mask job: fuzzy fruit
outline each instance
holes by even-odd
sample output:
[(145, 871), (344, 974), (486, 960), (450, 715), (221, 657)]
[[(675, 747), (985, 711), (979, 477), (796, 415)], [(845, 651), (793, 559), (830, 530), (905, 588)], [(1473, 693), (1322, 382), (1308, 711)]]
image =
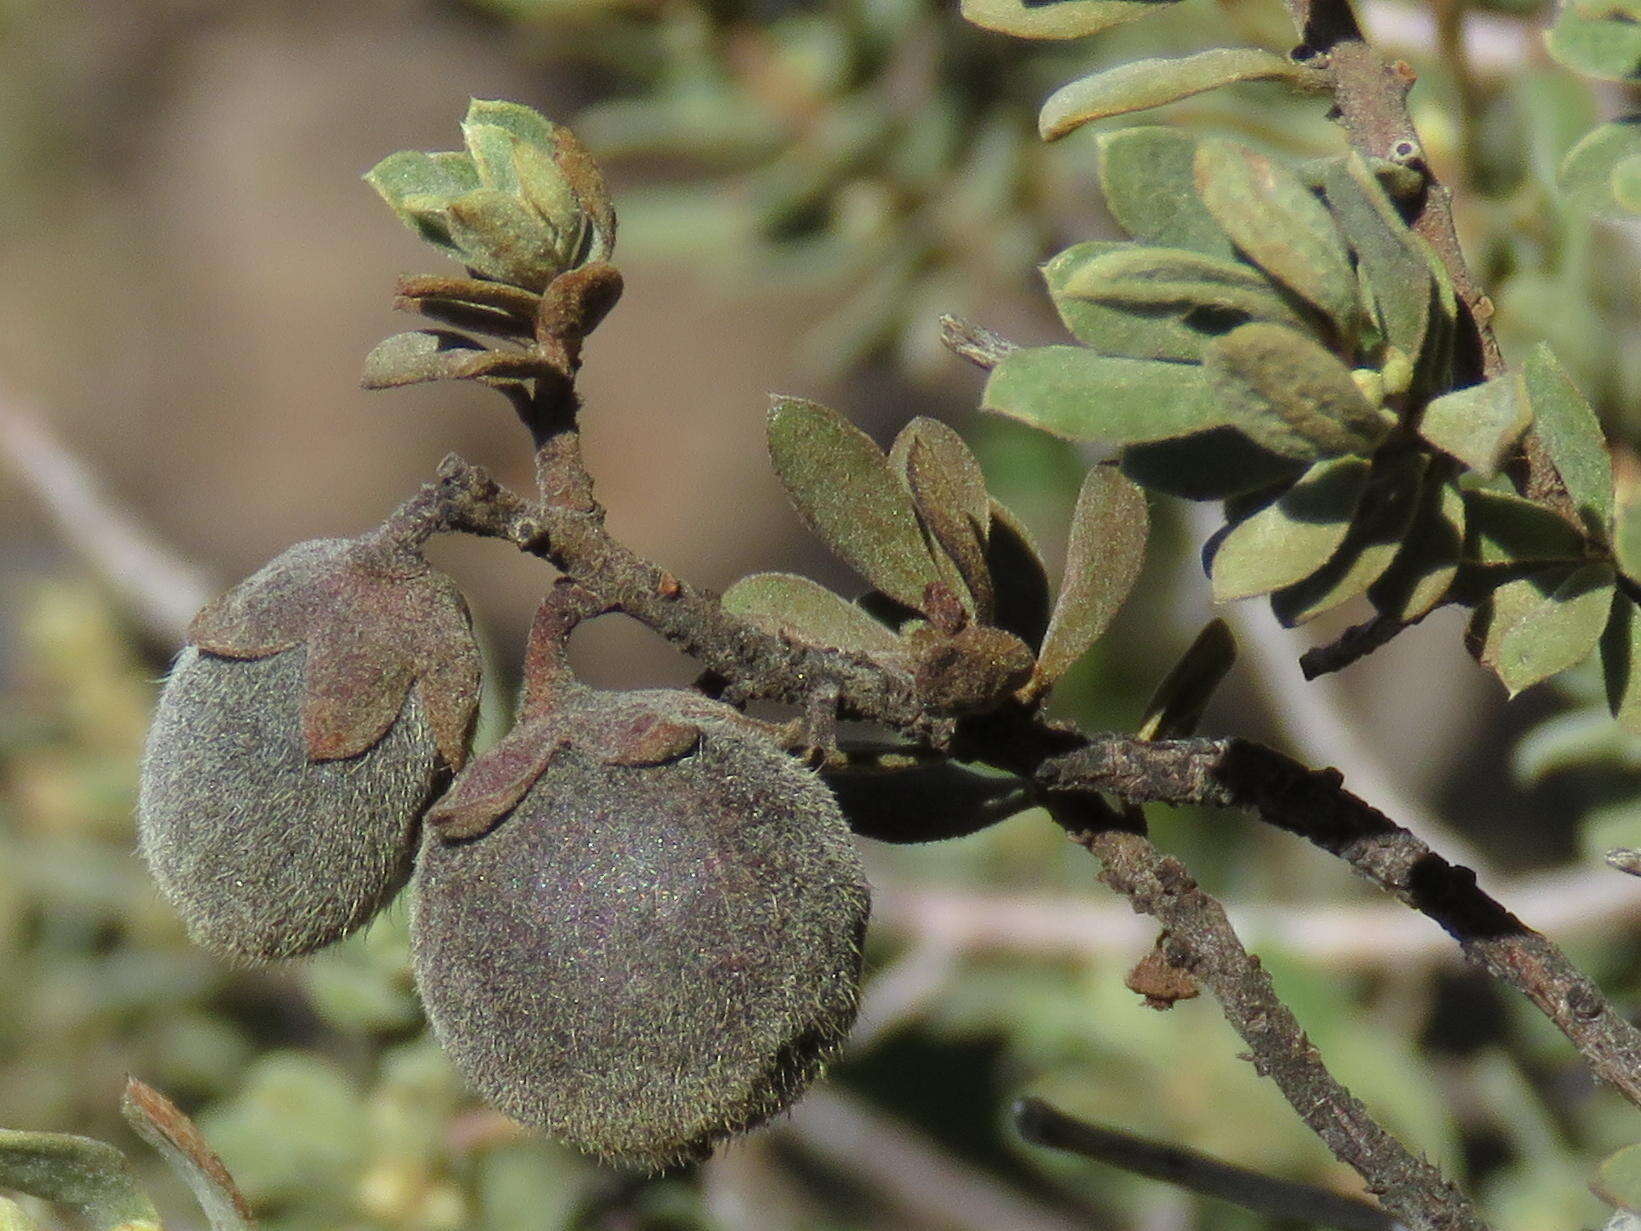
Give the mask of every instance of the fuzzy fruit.
[(404, 885), (412, 868), (422, 814), (453, 767), (464, 759), (478, 683), (477, 659), (461, 598), (449, 581), (412, 558), (368, 539), (299, 543), (199, 615), (161, 698), (144, 754), (138, 812), (140, 847), (158, 884), (198, 943), (234, 961), (253, 962), (304, 954), (339, 940), (368, 920)]
[(702, 1156), (717, 1142), (766, 1120), (793, 1102), (842, 1040), (854, 1018), (869, 890), (846, 824), (828, 789), (726, 706), (683, 692), (602, 693), (577, 688), (473, 763), (430, 815), (417, 872), (412, 932), (417, 980), (436, 1035), (473, 1086), (507, 1114), (609, 1162), (653, 1171)]

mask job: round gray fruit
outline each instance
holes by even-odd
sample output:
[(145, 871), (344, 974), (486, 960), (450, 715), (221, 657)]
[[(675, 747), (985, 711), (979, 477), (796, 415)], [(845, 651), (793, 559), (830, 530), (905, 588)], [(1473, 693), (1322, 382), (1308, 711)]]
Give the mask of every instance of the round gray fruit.
[(373, 915), (402, 888), (412, 868), (420, 818), (440, 779), (435, 746), (414, 689), (385, 735), (357, 757), (312, 761), (301, 730), (305, 649), (301, 646), (251, 661), (223, 658), (190, 647), (181, 654), (164, 689), (143, 757), (138, 813), (140, 847), (163, 893), (178, 911), (194, 941), (230, 959), (250, 963), (308, 953), (345, 937)]
[(706, 1154), (715, 1142), (763, 1122), (792, 1102), (842, 1040), (854, 1018), (869, 891), (849, 831), (828, 788), (762, 737), (725, 721), (700, 718), (706, 703), (691, 694), (588, 694), (553, 719), (560, 731), (597, 723), (604, 731), (650, 712), (696, 724), (702, 736), (692, 752), (660, 765), (614, 764), (570, 740), (496, 826), (477, 838), (449, 841), (429, 825), (418, 866), (412, 930), (417, 981), (437, 1037), (475, 1088), (503, 1111), (605, 1161), (655, 1171)]

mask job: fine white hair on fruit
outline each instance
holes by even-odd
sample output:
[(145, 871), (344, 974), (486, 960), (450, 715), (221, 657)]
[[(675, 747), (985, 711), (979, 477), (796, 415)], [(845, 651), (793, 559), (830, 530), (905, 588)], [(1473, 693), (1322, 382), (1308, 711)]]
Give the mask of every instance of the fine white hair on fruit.
[(144, 752), (138, 810), (140, 848), (161, 890), (180, 914), (193, 940), (233, 962), (252, 963), (309, 953), (344, 937), (367, 921), (398, 892), (411, 874), (421, 815), (440, 780), (435, 744), (414, 689), (397, 719), (377, 743), (351, 759), (312, 761), (300, 724), (306, 650), (300, 646), (254, 661), (223, 658), (190, 647), (181, 654), (163, 691)]
[[(854, 1019), (869, 891), (851, 833), (828, 788), (761, 735), (711, 714), (714, 704), (688, 693), (581, 693), (551, 716), (568, 740), (512, 809), (480, 837), (451, 841), (429, 825), (418, 864), (412, 931), (416, 977), (434, 1030), (459, 1070), (482, 1095), (511, 1116), (608, 1162), (653, 1171), (705, 1155), (715, 1143), (765, 1121), (794, 1101), (841, 1042)], [(620, 728), (651, 716), (694, 724), (702, 733), (692, 752), (659, 764), (613, 764), (575, 742), (575, 730)]]

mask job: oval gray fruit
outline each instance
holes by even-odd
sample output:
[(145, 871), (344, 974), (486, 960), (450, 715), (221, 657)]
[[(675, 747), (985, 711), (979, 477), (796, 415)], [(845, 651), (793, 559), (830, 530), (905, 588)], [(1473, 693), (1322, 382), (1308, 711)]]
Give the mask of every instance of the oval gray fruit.
[[(869, 892), (859, 858), (839, 809), (826, 786), (759, 735), (708, 714), (713, 706), (693, 694), (586, 694), (551, 718), (560, 743), (521, 800), (481, 837), (450, 841), (429, 825), (418, 866), (412, 932), (417, 980), (436, 1035), (473, 1087), (503, 1111), (605, 1161), (654, 1171), (706, 1154), (715, 1142), (759, 1124), (793, 1102), (840, 1043), (854, 1018)], [(595, 737), (578, 746), (574, 731), (619, 729), (655, 715), (694, 724), (702, 734), (691, 752), (661, 764), (619, 764), (600, 756)], [(508, 755), (535, 736), (527, 727), (487, 755)]]
[(412, 867), (420, 818), (440, 780), (435, 744), (415, 689), (383, 737), (361, 754), (345, 759), (312, 761), (302, 730), (305, 647), (297, 646), (262, 659), (228, 659), (188, 647), (178, 659), (163, 692), (145, 749), (138, 807), (140, 846), (156, 880), (196, 942), (234, 961), (255, 962), (307, 953), (340, 939), (367, 921), (405, 884)]

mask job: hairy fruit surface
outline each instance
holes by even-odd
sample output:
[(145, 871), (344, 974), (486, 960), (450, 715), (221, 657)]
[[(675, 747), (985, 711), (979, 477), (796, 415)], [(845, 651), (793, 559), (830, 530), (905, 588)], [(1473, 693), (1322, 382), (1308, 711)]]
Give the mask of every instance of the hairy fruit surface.
[(864, 873), (842, 815), (827, 788), (727, 708), (691, 693), (657, 691), (614, 695), (581, 690), (552, 712), (528, 721), (468, 769), (430, 816), (418, 867), (413, 939), (417, 979), (436, 1035), (475, 1088), (505, 1112), (605, 1161), (654, 1171), (706, 1154), (716, 1142), (761, 1123), (793, 1102), (853, 1024), (869, 895)]
[(161, 698), (144, 754), (138, 816), (141, 849), (162, 892), (178, 911), (194, 941), (234, 961), (254, 962), (305, 954), (341, 939), (369, 919), (404, 886), (413, 865), (421, 817), (450, 770), (464, 759), (478, 684), (477, 662), (464, 605), (452, 585), (415, 557), (366, 538), (299, 543), (200, 614)]

